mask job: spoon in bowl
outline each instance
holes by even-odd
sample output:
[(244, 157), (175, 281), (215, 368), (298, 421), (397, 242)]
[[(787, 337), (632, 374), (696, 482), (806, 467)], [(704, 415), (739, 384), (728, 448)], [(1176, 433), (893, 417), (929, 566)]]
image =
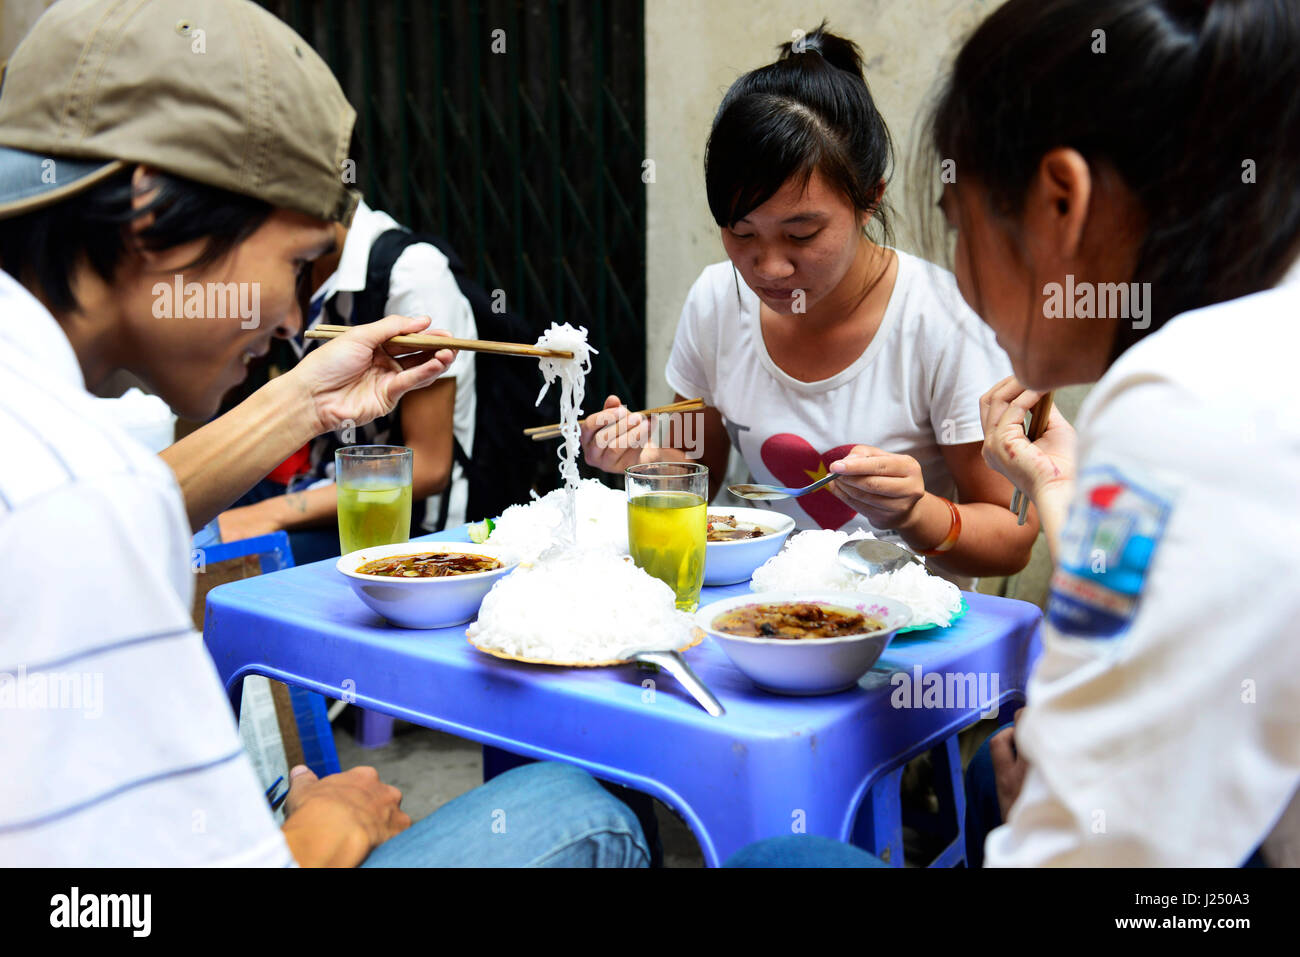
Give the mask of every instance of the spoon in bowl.
[(837, 477), (837, 473), (831, 473), (804, 488), (787, 488), (761, 484), (741, 484), (728, 486), (728, 491), (739, 498), (757, 501), (767, 501), (788, 498), (797, 498), (822, 489)]

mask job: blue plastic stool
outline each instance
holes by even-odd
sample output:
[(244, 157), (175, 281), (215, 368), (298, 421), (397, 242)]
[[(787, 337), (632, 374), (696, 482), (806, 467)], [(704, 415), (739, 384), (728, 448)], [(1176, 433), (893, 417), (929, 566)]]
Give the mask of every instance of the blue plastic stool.
[(853, 844), (869, 850), (891, 866), (902, 867), (904, 863), (903, 822), (918, 830), (940, 835), (949, 841), (927, 867), (955, 867), (965, 863), (965, 831), (966, 805), (963, 772), (957, 733), (931, 751), (935, 774), (935, 788), (940, 807), (938, 816), (915, 814), (902, 809), (900, 791), (902, 776), (910, 756), (876, 781), (860, 807), (853, 831)]
[[(257, 556), (261, 574), (295, 567), (288, 534), (282, 531), (228, 543), (218, 543), (213, 522), (193, 538), (192, 569), (201, 570), (208, 565), (251, 556)], [(290, 698), (306, 763), (318, 777), (340, 772), (341, 768), (329, 721), (325, 698), (318, 694), (289, 684)]]

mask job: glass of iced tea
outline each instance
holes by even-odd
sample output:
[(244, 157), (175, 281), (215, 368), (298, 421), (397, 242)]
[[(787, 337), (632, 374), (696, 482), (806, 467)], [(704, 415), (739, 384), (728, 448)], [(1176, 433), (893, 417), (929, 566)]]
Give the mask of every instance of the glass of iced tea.
[(625, 485), (628, 497), (628, 525), (630, 554), (638, 566), (674, 589), (677, 609), (693, 611), (698, 607), (705, 567), (708, 482), (708, 467), (692, 463), (661, 462), (632, 466), (625, 471)]
[(335, 451), (335, 468), (341, 553), (345, 555), (358, 549), (409, 541), (411, 519), (413, 451), (409, 448), (394, 446), (348, 446)]

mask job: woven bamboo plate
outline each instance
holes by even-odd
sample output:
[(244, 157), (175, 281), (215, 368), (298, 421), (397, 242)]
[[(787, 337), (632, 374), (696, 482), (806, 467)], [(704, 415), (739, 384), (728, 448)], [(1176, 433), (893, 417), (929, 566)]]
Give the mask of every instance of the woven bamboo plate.
[[(594, 662), (568, 662), (545, 659), (526, 658), (512, 655), (496, 650), (485, 648), (475, 643), (473, 639), (467, 636), (468, 642), (479, 651), (496, 658), (526, 663), (562, 667), (592, 668), (618, 666), (633, 663), (631, 659), (622, 659)], [(680, 653), (692, 648), (701, 643), (704, 637), (704, 632), (697, 627), (692, 627), (691, 641), (675, 650)]]

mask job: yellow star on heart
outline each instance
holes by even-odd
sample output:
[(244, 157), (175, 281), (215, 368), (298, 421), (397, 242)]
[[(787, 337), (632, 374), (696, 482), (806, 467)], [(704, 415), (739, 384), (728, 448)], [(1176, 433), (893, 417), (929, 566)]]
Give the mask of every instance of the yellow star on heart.
[(810, 470), (803, 470), (808, 477), (814, 482), (820, 480), (828, 474), (827, 468), (824, 462), (819, 462), (819, 468), (815, 472)]

